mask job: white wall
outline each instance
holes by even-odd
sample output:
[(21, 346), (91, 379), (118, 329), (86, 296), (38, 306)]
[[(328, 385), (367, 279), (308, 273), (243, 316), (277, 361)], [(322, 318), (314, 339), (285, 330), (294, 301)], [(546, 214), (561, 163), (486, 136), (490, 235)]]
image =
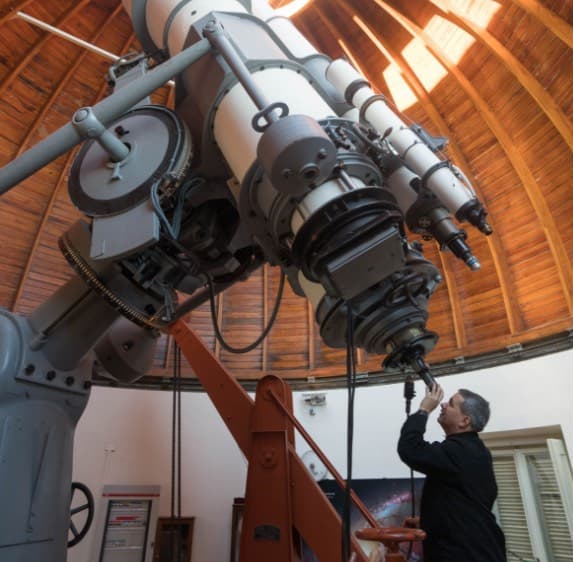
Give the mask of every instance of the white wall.
[[(78, 425), (75, 442), (74, 479), (86, 483), (98, 498), (104, 484), (158, 484), (162, 486), (160, 515), (169, 516), (170, 505), (171, 394), (167, 392), (94, 388), (87, 408)], [(229, 556), (232, 499), (243, 495), (247, 466), (244, 458), (206, 396), (202, 394), (189, 393), (182, 396), (183, 476), (182, 516), (196, 516), (192, 562), (227, 562)], [(483, 395), (491, 402), (492, 416), (486, 431), (499, 431), (554, 425), (561, 425), (572, 463), (573, 442), (573, 349), (560, 353), (496, 368), (441, 378), (440, 382), (449, 396), (459, 388), (468, 388)], [(398, 433), (405, 416), (402, 384), (356, 389), (355, 405), (353, 478), (407, 477), (409, 472), (395, 453)], [(346, 471), (346, 390), (328, 390), (326, 406), (317, 407), (313, 417), (299, 392), (294, 394), (294, 413), (341, 473)], [(69, 562), (92, 562), (97, 546), (93, 528), (84, 541), (70, 551)], [(429, 422), (427, 438), (431, 440), (441, 439), (441, 432), (434, 415)], [(415, 411), (423, 393), (422, 383), (418, 381), (413, 406)], [(297, 437), (297, 449), (303, 454), (309, 447)]]
[[(439, 381), (448, 397), (460, 388), (467, 388), (483, 395), (490, 402), (492, 414), (486, 431), (500, 431), (542, 426), (561, 425), (572, 464), (573, 456), (573, 350), (480, 371), (440, 378)], [(405, 414), (402, 384), (356, 389), (355, 402), (353, 477), (358, 478), (393, 477), (406, 477), (409, 473), (395, 453), (397, 439)], [(301, 399), (295, 400), (295, 414), (339, 470), (346, 471), (346, 390), (333, 390), (327, 392), (327, 406), (316, 408), (316, 416), (310, 416), (307, 408), (301, 406)], [(428, 421), (427, 440), (441, 440), (443, 435), (434, 415)], [(417, 395), (412, 404), (412, 411), (416, 410), (424, 392), (423, 384), (419, 380), (416, 384)], [(304, 445), (297, 444), (299, 452), (307, 449)]]
[[(170, 516), (171, 434), (172, 393), (168, 392), (98, 388), (94, 388), (87, 407), (77, 427), (75, 441), (73, 480), (87, 484), (93, 492), (98, 507), (102, 489), (105, 484), (161, 484), (159, 516)], [(227, 561), (230, 545), (231, 508), (234, 497), (243, 495), (247, 466), (246, 461), (207, 397), (203, 394), (187, 393), (182, 396), (182, 516), (195, 516), (193, 551), (193, 562)], [(95, 558), (100, 537), (96, 537), (95, 522), (86, 538), (69, 552), (68, 562), (92, 562)]]

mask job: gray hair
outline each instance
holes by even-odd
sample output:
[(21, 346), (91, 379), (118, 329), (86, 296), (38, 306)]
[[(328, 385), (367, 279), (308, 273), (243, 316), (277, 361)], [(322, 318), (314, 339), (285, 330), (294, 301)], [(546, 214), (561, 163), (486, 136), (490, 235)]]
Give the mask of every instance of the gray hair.
[(477, 432), (482, 431), (489, 420), (490, 414), (490, 409), (489, 402), (479, 395), (466, 389), (459, 389), (458, 392), (462, 397), (464, 399), (460, 406), (460, 409), (463, 414), (470, 417), (472, 428)]

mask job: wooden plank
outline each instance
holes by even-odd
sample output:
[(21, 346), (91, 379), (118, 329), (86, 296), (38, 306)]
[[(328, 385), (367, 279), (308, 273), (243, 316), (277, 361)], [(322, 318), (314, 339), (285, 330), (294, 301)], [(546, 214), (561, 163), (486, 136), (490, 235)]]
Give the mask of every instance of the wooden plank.
[(19, 282), (10, 308), (12, 312), (16, 311), (23, 292), (26, 280), (30, 271), (34, 256), (40, 242), (41, 236), (52, 212), (56, 199), (60, 191), (60, 188), (66, 179), (68, 170), (71, 163), (77, 152), (77, 149), (69, 153), (62, 168), (49, 200), (43, 213), (41, 221), (37, 229), (32, 246), (29, 251), (28, 257), (24, 268), (21, 274)]
[(8, 0), (0, 9), (0, 26), (10, 19), (16, 16), (17, 12), (25, 8), (27, 4), (31, 3), (32, 0)]
[(315, 339), (315, 330), (314, 309), (311, 301), (307, 298), (307, 311), (308, 333), (308, 370), (311, 371), (314, 369), (316, 360), (315, 353), (315, 347), (314, 343)]
[[(9, 88), (14, 81), (29, 64), (34, 57), (40, 52), (47, 42), (47, 41), (53, 37), (49, 32), (39, 31), (43, 36), (28, 51), (19, 61), (17, 65), (13, 67), (0, 83), (0, 100), (4, 95), (5, 91)], [(68, 23), (72, 17), (76, 15), (90, 0), (81, 0), (72, 8), (61, 16), (54, 24), (55, 27), (62, 27)], [(0, 19), (0, 25), (2, 23)]]
[(343, 50), (348, 58), (358, 71), (372, 84), (377, 83), (373, 76), (369, 75), (358, 62), (360, 59), (360, 53), (356, 52), (348, 47), (346, 43), (340, 39), (340, 32), (332, 22), (324, 10), (320, 6), (318, 3), (312, 8), (318, 15), (321, 21), (331, 34), (332, 36), (337, 38), (340, 46)]
[(459, 293), (457, 290), (455, 280), (450, 267), (441, 252), (439, 254), (448, 295), (449, 304), (451, 309), (451, 314), (453, 322), (456, 344), (456, 348), (461, 349), (467, 345), (467, 337), (463, 317), (464, 319)]
[(572, 49), (573, 49), (573, 27), (540, 2), (536, 0), (511, 0), (517, 5), (534, 16), (536, 18)]
[[(451, 60), (436, 42), (416, 24), (395, 10), (391, 10), (393, 16), (423, 40), (429, 50), (448, 70), (458, 81), (463, 89), (470, 98), (508, 157), (521, 180), (536, 213), (539, 223), (543, 225), (557, 267), (560, 280), (569, 311), (573, 314), (573, 267), (569, 259), (558, 228), (539, 187), (527, 163), (498, 119), (474, 86)], [(382, 0), (373, 0), (380, 6), (386, 8), (386, 3)], [(506, 300), (506, 307), (510, 304)]]
[[(224, 293), (222, 292), (216, 296), (217, 310), (216, 318), (220, 333), (223, 334), (224, 310)], [(219, 359), (221, 354), (221, 344), (218, 338), (215, 336), (215, 345), (214, 352), (215, 356)]]
[[(492, 340), (473, 343), (462, 349), (450, 350), (446, 353), (431, 352), (428, 358), (431, 364), (454, 360), (459, 357), (468, 357), (478, 354), (501, 350), (515, 344), (526, 344), (537, 339), (566, 330), (570, 327), (570, 320), (561, 320), (549, 323), (534, 331), (517, 335), (507, 335)], [(298, 380), (306, 382), (309, 374), (319, 379), (323, 377), (346, 377), (345, 361), (344, 360), (335, 365), (325, 365), (315, 368), (312, 373), (296, 368), (273, 369), (273, 373), (285, 379)], [(251, 369), (242, 369), (240, 365), (229, 366), (226, 362), (226, 366), (239, 380), (257, 380), (268, 373)], [(364, 372), (380, 372), (380, 359), (372, 356)], [(195, 377), (190, 369), (182, 365), (182, 374), (184, 378)], [(152, 372), (151, 376), (163, 376), (162, 372)]]
[[(433, 5), (437, 6), (440, 16), (458, 26), (468, 33), (477, 41), (487, 46), (491, 51), (505, 66), (511, 72), (524, 88), (535, 100), (559, 132), (566, 144), (573, 150), (573, 125), (551, 95), (516, 57), (486, 29), (477, 26), (468, 19), (460, 17), (443, 6), (445, 0), (434, 0)], [(570, 37), (573, 37), (573, 28), (569, 28)], [(379, 4), (386, 4), (384, 1)]]
[[(83, 51), (80, 55), (70, 67), (56, 88), (52, 92), (44, 105), (36, 116), (32, 124), (29, 128), (15, 156), (16, 157), (20, 156), (26, 148), (32, 136), (36, 131), (38, 126), (44, 119), (58, 95), (68, 86), (68, 82), (73, 79), (76, 71), (81, 65), (89, 51)], [(103, 35), (111, 21), (113, 21), (123, 9), (121, 2), (107, 18), (103, 25), (96, 31), (90, 39), (90, 43), (96, 43), (99, 38)]]
[[(36, 234), (25, 265), (21, 275), (11, 307), (11, 311), (16, 311), (24, 289), (25, 283), (31, 268), (36, 251), (40, 242), (41, 236), (53, 210), (61, 186), (66, 177), (66, 173), (72, 160), (77, 152), (77, 150), (70, 152), (63, 167), (60, 175), (57, 180), (51, 196), (42, 216), (42, 219), (37, 229)], [(96, 103), (103, 95), (107, 88), (107, 84), (103, 83), (95, 97), (93, 103)], [(133, 32), (126, 43), (125, 43), (121, 52), (123, 54), (127, 51), (134, 38)], [(86, 52), (80, 56), (78, 63), (80, 64), (88, 53)], [(106, 24), (113, 19), (111, 15), (106, 22)], [(79, 4), (84, 5), (88, 2), (84, 1)]]

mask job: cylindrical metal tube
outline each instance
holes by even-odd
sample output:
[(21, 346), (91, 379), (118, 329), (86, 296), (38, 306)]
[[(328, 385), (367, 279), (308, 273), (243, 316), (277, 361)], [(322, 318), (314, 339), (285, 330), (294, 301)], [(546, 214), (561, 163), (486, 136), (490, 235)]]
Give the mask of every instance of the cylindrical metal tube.
[(412, 188), (410, 182), (419, 177), (405, 166), (401, 166), (391, 173), (387, 179), (387, 184), (391, 192), (394, 196), (404, 216), (410, 208), (416, 201), (418, 197), (418, 193)]
[(315, 48), (302, 34), (288, 18), (284, 17), (276, 17), (267, 22), (269, 26), (295, 57), (302, 59), (309, 56), (319, 54)]
[[(220, 26), (212, 25), (208, 24), (205, 28), (205, 35), (210, 41), (227, 63), (257, 108), (261, 110), (268, 106), (269, 102), (261, 90), (252, 79), (251, 74)], [(267, 118), (273, 122), (279, 118), (273, 112), (269, 112)]]
[[(318, 210), (328, 203), (338, 198), (343, 194), (349, 191), (350, 187), (340, 179), (336, 178), (325, 182), (308, 193), (297, 205), (291, 217), (291, 228), (293, 233), (296, 234), (304, 223)], [(359, 189), (368, 187), (360, 178), (351, 177), (352, 189)]]
[[(256, 150), (261, 134), (253, 130), (251, 122), (253, 117), (258, 110), (241, 84), (235, 84), (222, 99), (214, 118), (214, 136), (226, 160), (237, 179), (241, 182), (257, 157)], [(291, 114), (303, 114), (320, 120), (332, 115), (332, 109), (302, 75), (289, 68), (270, 68), (251, 74), (251, 78), (269, 100), (287, 103)]]
[(327, 78), (342, 95), (349, 95), (352, 99), (348, 101), (361, 110), (365, 119), (381, 133), (391, 129), (388, 139), (407, 166), (421, 178), (427, 175), (427, 186), (454, 215), (464, 204), (473, 199), (473, 195), (461, 181), (454, 175), (449, 167), (443, 167), (431, 172), (436, 165), (442, 162), (423, 142), (388, 106), (368, 85), (363, 77), (348, 63), (341, 58), (332, 62), (327, 71)]

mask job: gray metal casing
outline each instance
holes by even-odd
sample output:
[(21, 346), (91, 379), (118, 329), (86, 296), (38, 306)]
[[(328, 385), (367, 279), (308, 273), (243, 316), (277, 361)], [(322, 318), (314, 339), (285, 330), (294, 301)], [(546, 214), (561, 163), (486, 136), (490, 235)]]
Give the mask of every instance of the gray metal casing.
[[(34, 333), (26, 320), (0, 308), (0, 561), (7, 562), (65, 561), (67, 550), (67, 533), (70, 522), (72, 451), (75, 426), (87, 403), (90, 391), (82, 383), (91, 377), (93, 357), (88, 355), (72, 371), (58, 372), (41, 352), (32, 350), (27, 343), (34, 340)], [(67, 384), (68, 377), (73, 377), (74, 384)], [(51, 372), (56, 374), (52, 380), (48, 379)], [(32, 373), (29, 365), (35, 365)]]

